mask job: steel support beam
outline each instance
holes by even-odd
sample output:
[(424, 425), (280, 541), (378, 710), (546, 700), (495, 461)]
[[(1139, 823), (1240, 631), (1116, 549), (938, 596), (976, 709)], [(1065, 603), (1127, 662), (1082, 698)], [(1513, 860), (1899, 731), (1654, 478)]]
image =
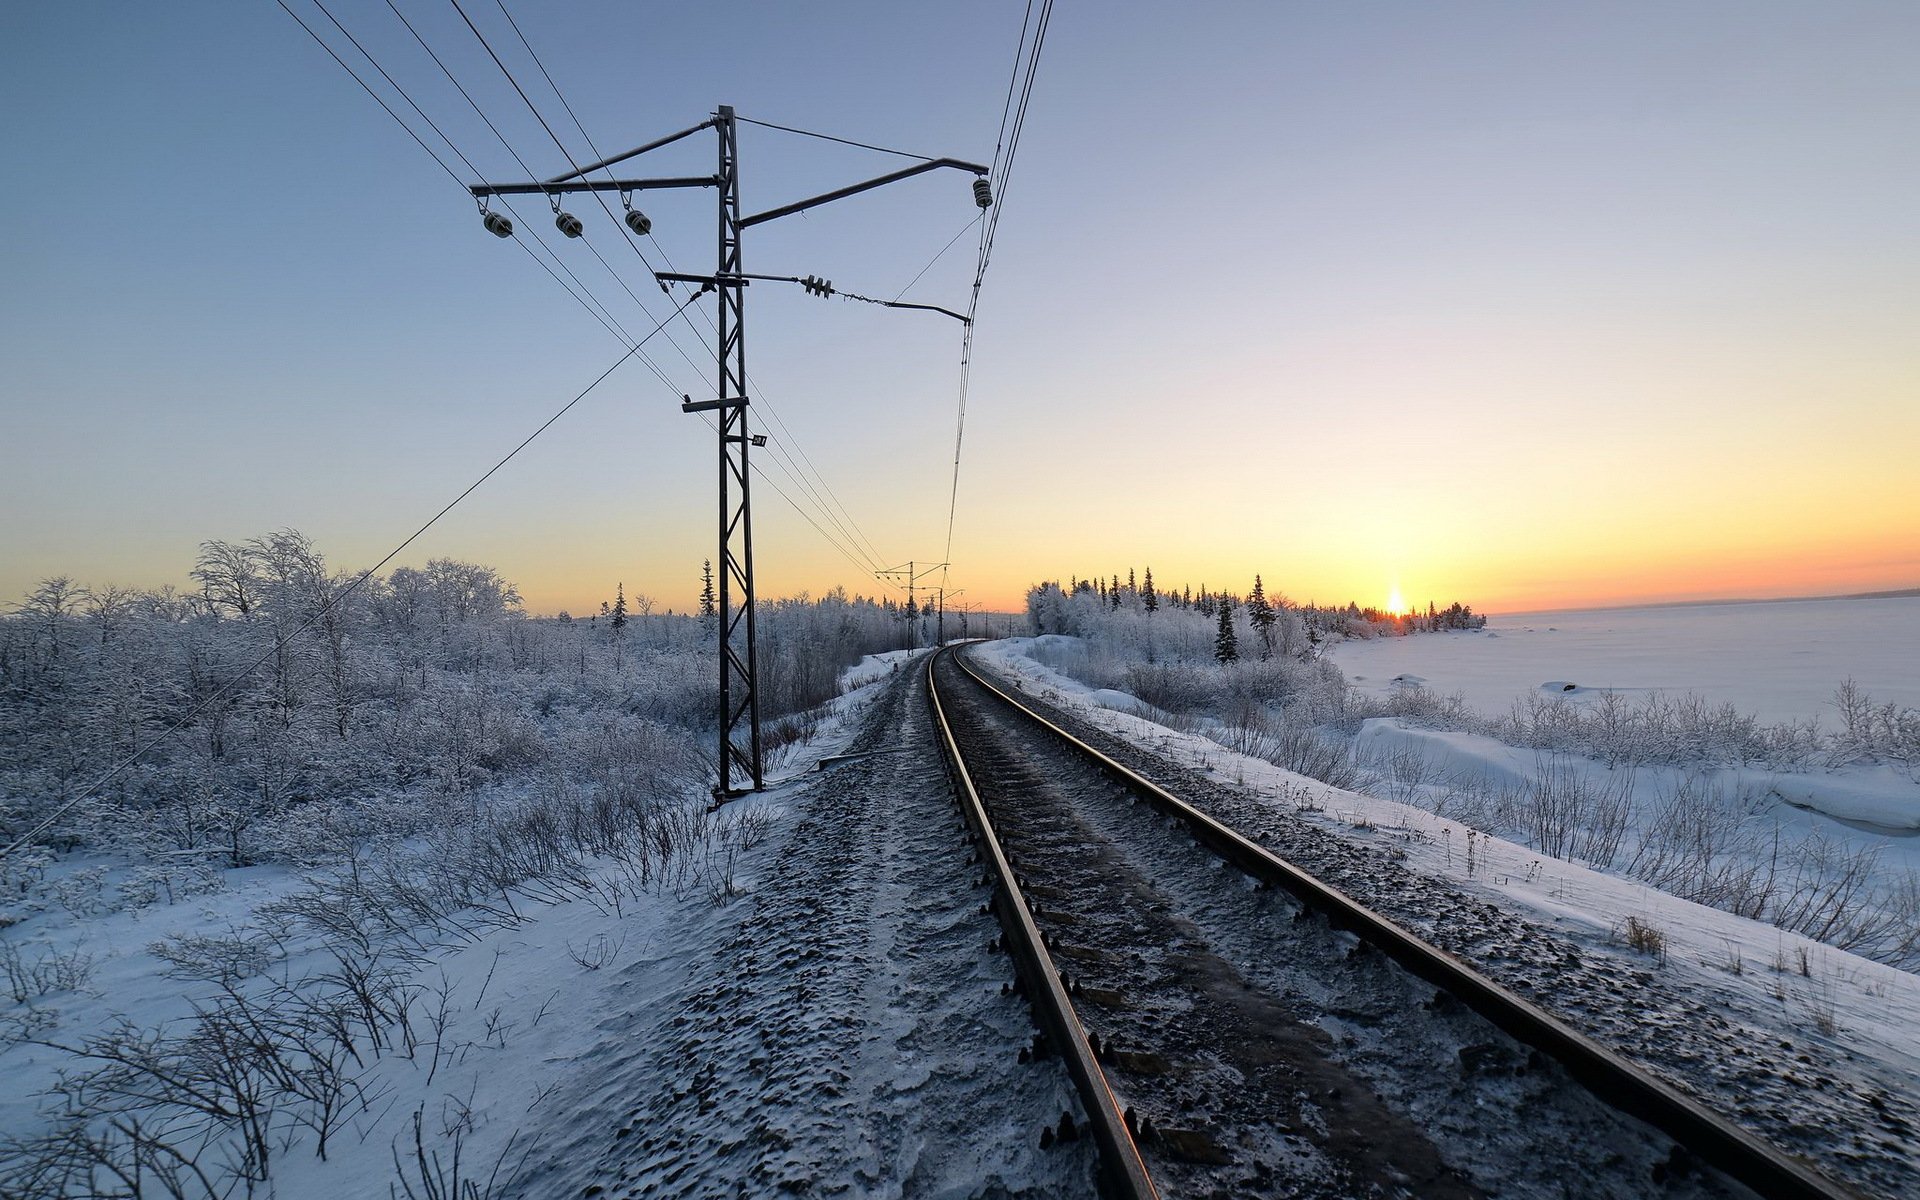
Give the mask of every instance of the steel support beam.
[(695, 126), (645, 144), (639, 147), (593, 163), (552, 179), (547, 183), (556, 184), (584, 176), (681, 140), (713, 125), (715, 120), (710, 119)]
[(836, 200), (942, 168), (953, 168), (969, 172), (977, 176), (986, 176), (990, 170), (985, 166), (951, 158), (941, 158), (927, 161), (920, 164), (751, 216), (741, 222), (742, 226), (750, 226), (779, 218)]
[(530, 194), (553, 195), (586, 192), (632, 192), (665, 189), (721, 186), (722, 181), (715, 177), (671, 177), (665, 178), (618, 180), (582, 180), (556, 182), (470, 185), (469, 192), (476, 197)]
[[(717, 387), (719, 482), (719, 730), (717, 799), (761, 788), (764, 783), (757, 670), (756, 612), (751, 525), (747, 378), (744, 337), (744, 287), (715, 287), (717, 310)], [(720, 106), (714, 124), (718, 134), (718, 234), (716, 280), (739, 276), (742, 269), (737, 129), (732, 106)]]

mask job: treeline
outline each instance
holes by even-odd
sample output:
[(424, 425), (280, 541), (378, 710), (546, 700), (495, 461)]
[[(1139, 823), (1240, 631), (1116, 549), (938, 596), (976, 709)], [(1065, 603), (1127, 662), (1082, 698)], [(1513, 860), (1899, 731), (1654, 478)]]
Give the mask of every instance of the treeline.
[[(191, 572), (197, 590), (84, 587), (67, 578), (47, 579), (0, 621), (0, 845), (30, 834), (46, 849), (122, 848), (156, 862), (208, 856), (224, 866), (307, 856), (370, 834), (406, 831), (417, 814), (504, 787), (528, 789), (587, 778), (624, 788), (608, 771), (631, 774), (650, 789), (696, 793), (709, 766), (692, 747), (704, 747), (715, 721), (716, 628), (698, 615), (653, 614), (651, 603), (620, 588), (605, 620), (530, 619), (514, 585), (486, 566), (442, 558), (380, 576), (334, 569), (306, 536), (286, 529), (242, 542), (205, 542)], [(867, 654), (908, 644), (914, 633), (897, 608), (840, 592), (760, 604), (761, 706), (775, 748), (805, 732), (804, 712), (836, 694), (839, 674)], [(608, 746), (649, 747), (646, 763), (608, 750)]]
[(1157, 588), (1150, 566), (1140, 576), (1130, 567), (1124, 583), (1117, 571), (1106, 578), (1070, 576), (1064, 585), (1056, 579), (1031, 586), (1028, 597), (1029, 622), (1035, 634), (1072, 631), (1060, 627), (1066, 601), (1086, 596), (1111, 611), (1131, 610), (1148, 615), (1166, 609), (1190, 612), (1221, 622), (1216, 644), (1220, 661), (1231, 661), (1240, 654), (1233, 613), (1241, 612), (1257, 635), (1262, 658), (1270, 656), (1279, 645), (1286, 654), (1308, 653), (1327, 638), (1367, 638), (1449, 630), (1483, 629), (1487, 619), (1457, 601), (1443, 609), (1430, 602), (1427, 613), (1392, 613), (1351, 602), (1343, 607), (1296, 603), (1281, 593), (1267, 594), (1260, 574), (1246, 594), (1211, 590), (1203, 583), (1197, 592), (1189, 585), (1176, 591)]

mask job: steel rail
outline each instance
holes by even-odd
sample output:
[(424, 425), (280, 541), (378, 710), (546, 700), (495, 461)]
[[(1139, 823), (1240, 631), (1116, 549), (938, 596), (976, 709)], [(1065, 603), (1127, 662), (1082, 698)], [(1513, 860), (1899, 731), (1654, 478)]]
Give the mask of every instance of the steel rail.
[(952, 654), (949, 647), (928, 657), (927, 682), (931, 708), (960, 805), (995, 879), (993, 901), (1011, 953), (1025, 985), (1028, 1000), (1039, 1015), (1076, 1085), (1101, 1156), (1103, 1191), (1117, 1200), (1157, 1200), (1158, 1194), (1125, 1121), (1124, 1114), (1091, 1047), (991, 822), (961, 753), (938, 690), (934, 669), (940, 658)]
[(960, 654), (952, 656), (961, 670), (988, 692), (1098, 765), (1107, 775), (1184, 824), (1198, 841), (1231, 865), (1258, 880), (1282, 886), (1337, 927), (1352, 932), (1414, 974), (1454, 996), (1504, 1032), (1560, 1062), (1588, 1091), (1614, 1108), (1663, 1132), (1686, 1150), (1768, 1200), (1860, 1200), (1861, 1194), (1827, 1177), (1709, 1109), (1525, 999), (1333, 887), (1251, 841), (1042, 716), (977, 671)]

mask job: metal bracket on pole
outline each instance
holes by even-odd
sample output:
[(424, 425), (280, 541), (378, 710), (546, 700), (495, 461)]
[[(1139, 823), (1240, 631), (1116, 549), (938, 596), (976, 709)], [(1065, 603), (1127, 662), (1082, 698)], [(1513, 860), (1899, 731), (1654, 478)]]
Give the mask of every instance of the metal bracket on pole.
[(745, 408), (748, 402), (744, 397), (697, 401), (693, 401), (688, 397), (683, 397), (682, 413), (693, 413), (726, 409)]
[(674, 188), (719, 187), (723, 182), (715, 176), (648, 179), (556, 182), (470, 185), (469, 192), (475, 196), (538, 194), (550, 196), (582, 192), (628, 192)]

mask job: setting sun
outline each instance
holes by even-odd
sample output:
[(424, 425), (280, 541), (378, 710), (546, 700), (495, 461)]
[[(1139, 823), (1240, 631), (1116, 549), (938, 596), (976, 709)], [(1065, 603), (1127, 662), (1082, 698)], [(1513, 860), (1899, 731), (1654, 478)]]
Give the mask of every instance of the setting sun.
[(1393, 614), (1399, 614), (1406, 611), (1406, 606), (1400, 589), (1397, 584), (1392, 587), (1386, 606), (1386, 611)]

